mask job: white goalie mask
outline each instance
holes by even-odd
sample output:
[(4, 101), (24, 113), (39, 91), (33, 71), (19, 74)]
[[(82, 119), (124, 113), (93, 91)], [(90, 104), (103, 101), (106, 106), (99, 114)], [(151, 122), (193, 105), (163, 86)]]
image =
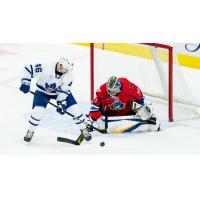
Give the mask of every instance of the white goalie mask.
[(61, 58), (58, 60), (58, 64), (61, 65), (62, 65), (62, 67), (66, 70), (72, 70), (74, 67), (73, 63), (69, 62), (70, 61), (66, 58)]
[(110, 95), (115, 96), (119, 93), (121, 92), (121, 88), (122, 86), (120, 81), (117, 77), (113, 76), (111, 76), (108, 80), (106, 86), (107, 91)]

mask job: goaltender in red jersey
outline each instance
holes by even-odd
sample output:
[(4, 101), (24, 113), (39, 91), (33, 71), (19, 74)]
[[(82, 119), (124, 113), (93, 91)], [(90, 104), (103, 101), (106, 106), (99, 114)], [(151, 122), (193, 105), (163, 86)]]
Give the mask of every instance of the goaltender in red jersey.
[(143, 94), (140, 88), (136, 85), (125, 78), (118, 78), (114, 76), (111, 76), (106, 83), (102, 84), (96, 92), (96, 98), (93, 100), (89, 114), (90, 117), (93, 122), (97, 122), (99, 128), (106, 129), (110, 132), (115, 133), (139, 131), (156, 131), (160, 130), (160, 124), (158, 120), (155, 115), (154, 110), (151, 103), (146, 102)]

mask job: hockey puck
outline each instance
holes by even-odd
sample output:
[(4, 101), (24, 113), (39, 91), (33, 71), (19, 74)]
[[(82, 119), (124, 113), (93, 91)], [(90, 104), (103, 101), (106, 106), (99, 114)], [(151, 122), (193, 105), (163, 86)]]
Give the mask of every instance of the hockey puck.
[(105, 142), (101, 142), (100, 145), (101, 147), (105, 146)]

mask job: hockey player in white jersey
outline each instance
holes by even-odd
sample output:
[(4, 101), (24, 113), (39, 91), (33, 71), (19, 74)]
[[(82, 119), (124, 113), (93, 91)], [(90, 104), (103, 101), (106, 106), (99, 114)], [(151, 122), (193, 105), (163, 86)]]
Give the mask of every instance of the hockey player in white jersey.
[(29, 119), (29, 128), (26, 135), (23, 139), (27, 142), (30, 142), (33, 136), (37, 126), (38, 126), (42, 118), (42, 116), (48, 103), (51, 99), (55, 99), (58, 105), (57, 112), (64, 115), (65, 111), (70, 113), (74, 116), (73, 119), (80, 129), (86, 141), (91, 140), (91, 135), (88, 131), (86, 127), (87, 121), (84, 114), (80, 111), (79, 107), (70, 90), (73, 80), (73, 73), (72, 75), (73, 67), (73, 63), (69, 62), (67, 58), (62, 58), (55, 62), (43, 64), (42, 63), (38, 64), (33, 64), (24, 67), (23, 74), (21, 82), (20, 90), (24, 93), (28, 93), (30, 90), (31, 78), (37, 78), (37, 84), (36, 82), (37, 89), (34, 96), (33, 103), (33, 111)]

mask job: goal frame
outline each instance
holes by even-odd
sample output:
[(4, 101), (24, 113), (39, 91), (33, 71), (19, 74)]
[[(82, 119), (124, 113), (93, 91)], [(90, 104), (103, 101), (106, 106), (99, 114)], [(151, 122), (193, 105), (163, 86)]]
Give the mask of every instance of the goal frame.
[[(168, 120), (169, 122), (173, 122), (174, 121), (173, 114), (173, 47), (169, 45), (158, 43), (140, 43), (148, 46), (152, 46), (156, 48), (160, 48), (165, 49), (168, 51)], [(94, 82), (95, 78), (94, 76), (95, 64), (94, 59), (95, 61), (95, 57), (94, 48), (95, 50), (94, 44), (96, 43), (90, 43), (90, 96), (91, 102), (94, 98), (94, 92), (95, 94), (94, 87)], [(103, 44), (105, 43), (101, 43)], [(105, 45), (101, 45), (103, 46)]]

